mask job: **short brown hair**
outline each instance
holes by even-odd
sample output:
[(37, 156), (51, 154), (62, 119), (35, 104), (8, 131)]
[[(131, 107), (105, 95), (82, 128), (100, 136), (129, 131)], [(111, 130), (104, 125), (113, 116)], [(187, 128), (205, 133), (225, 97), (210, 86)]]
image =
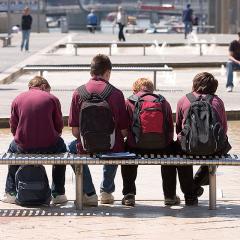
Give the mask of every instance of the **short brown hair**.
[(200, 94), (215, 94), (216, 91), (218, 87), (218, 82), (214, 77), (213, 75), (207, 72), (203, 72), (196, 75), (193, 80), (193, 84), (192, 91), (196, 92)]
[(111, 71), (112, 69), (112, 64), (108, 56), (107, 56), (103, 54), (97, 54), (92, 60), (91, 64), (91, 68), (90, 72), (93, 77), (93, 75), (98, 76), (102, 76), (107, 70)]
[(140, 91), (145, 91), (152, 92), (154, 91), (154, 87), (152, 81), (147, 78), (140, 78), (136, 80), (133, 84), (132, 90), (136, 93)]
[(49, 89), (50, 91), (51, 87), (47, 80), (44, 78), (40, 76), (36, 76), (31, 80), (29, 81), (28, 86), (29, 88), (33, 87), (37, 87), (41, 88), (39, 87), (45, 86), (45, 89)]

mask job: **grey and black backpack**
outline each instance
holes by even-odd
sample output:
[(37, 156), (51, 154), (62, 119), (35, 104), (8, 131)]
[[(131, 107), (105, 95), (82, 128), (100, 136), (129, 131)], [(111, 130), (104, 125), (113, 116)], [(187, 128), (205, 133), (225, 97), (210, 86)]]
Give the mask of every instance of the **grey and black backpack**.
[(221, 151), (225, 146), (227, 138), (225, 134), (216, 111), (213, 108), (211, 103), (214, 96), (210, 95), (195, 97), (193, 93), (190, 93), (186, 95), (191, 104), (190, 105), (183, 128), (181, 132), (181, 138), (180, 142), (182, 150), (187, 154), (200, 155), (209, 155), (217, 153)]
[(80, 136), (84, 150), (89, 153), (96, 153), (109, 152), (113, 147), (115, 143), (115, 123), (113, 114), (111, 109), (106, 99), (111, 93), (114, 87), (110, 84), (107, 84), (105, 88), (101, 94), (87, 92), (85, 85), (78, 88), (81, 104), (79, 124), (80, 128)]

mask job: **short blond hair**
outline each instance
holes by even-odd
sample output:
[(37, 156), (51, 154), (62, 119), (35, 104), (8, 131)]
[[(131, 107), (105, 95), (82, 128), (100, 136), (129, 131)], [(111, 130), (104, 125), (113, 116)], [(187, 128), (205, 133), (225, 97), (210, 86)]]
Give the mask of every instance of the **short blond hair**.
[(44, 78), (40, 76), (36, 76), (31, 80), (29, 81), (28, 86), (29, 88), (33, 87), (37, 87), (41, 88), (43, 86), (46, 88), (44, 89), (49, 89), (50, 91), (51, 87), (47, 80)]
[(132, 90), (136, 93), (141, 91), (145, 91), (152, 92), (154, 91), (154, 87), (152, 81), (150, 79), (146, 78), (140, 78), (136, 80), (133, 84)]

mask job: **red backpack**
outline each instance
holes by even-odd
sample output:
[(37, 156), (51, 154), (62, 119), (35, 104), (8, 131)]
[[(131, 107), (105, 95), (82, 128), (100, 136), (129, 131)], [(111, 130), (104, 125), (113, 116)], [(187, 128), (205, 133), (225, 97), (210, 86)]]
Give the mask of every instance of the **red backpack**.
[[(164, 149), (167, 145), (167, 136), (168, 122), (166, 119), (166, 115), (165, 110), (163, 107), (163, 103), (165, 100), (164, 96), (148, 93), (139, 96), (134, 95), (128, 98), (134, 105), (132, 129), (136, 144), (136, 149), (145, 150), (160, 150)], [(144, 100), (144, 97), (148, 95), (152, 95), (155, 99), (151, 101)]]

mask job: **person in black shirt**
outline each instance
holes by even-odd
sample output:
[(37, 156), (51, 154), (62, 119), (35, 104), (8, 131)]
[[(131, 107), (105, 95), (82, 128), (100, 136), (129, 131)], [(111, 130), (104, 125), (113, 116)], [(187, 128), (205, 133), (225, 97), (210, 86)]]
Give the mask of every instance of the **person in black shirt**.
[(24, 8), (24, 9), (21, 21), (22, 35), (21, 52), (25, 46), (25, 51), (28, 51), (29, 49), (29, 41), (31, 28), (32, 22), (32, 18), (30, 14), (30, 9), (28, 7)]
[(227, 82), (226, 86), (227, 88), (227, 92), (232, 92), (233, 88), (233, 71), (236, 70), (240, 70), (240, 32), (238, 32), (238, 35), (239, 39), (237, 40), (232, 41), (229, 46), (229, 59), (226, 65), (227, 69)]

